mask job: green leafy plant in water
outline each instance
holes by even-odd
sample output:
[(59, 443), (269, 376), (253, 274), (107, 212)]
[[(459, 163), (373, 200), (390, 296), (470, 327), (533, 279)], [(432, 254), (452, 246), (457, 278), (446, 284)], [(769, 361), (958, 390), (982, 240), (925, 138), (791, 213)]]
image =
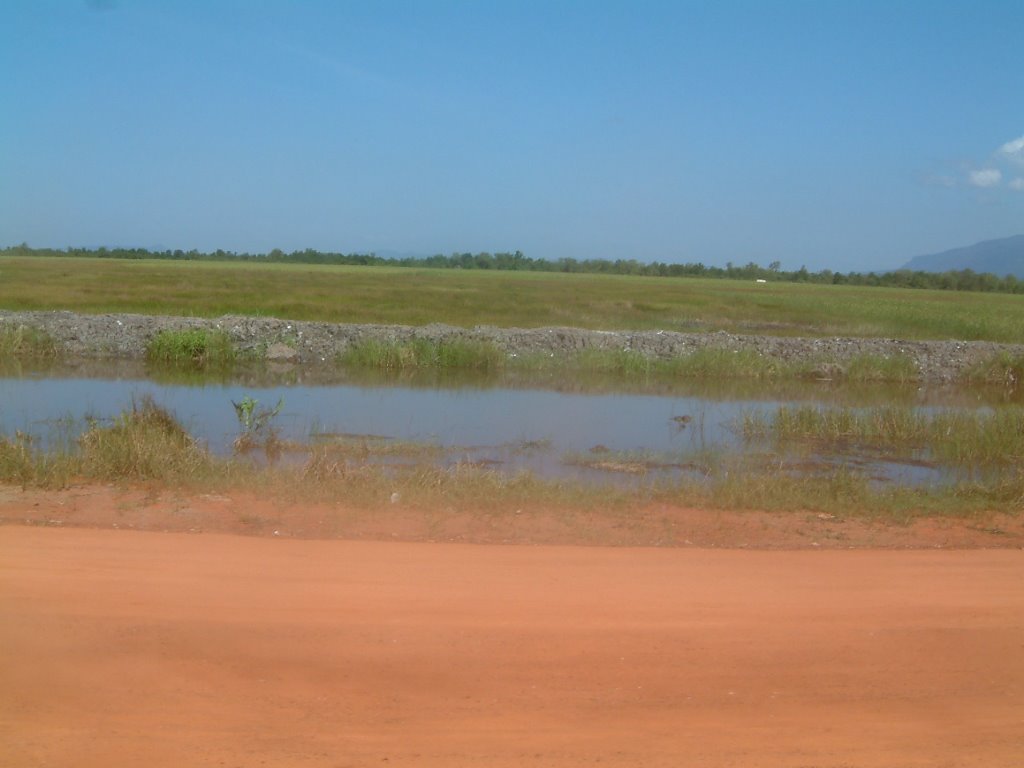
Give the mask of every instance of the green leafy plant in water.
[(260, 410), (258, 400), (247, 395), (239, 402), (232, 401), (240, 426), (241, 432), (234, 442), (235, 451), (246, 452), (262, 445), (267, 452), (269, 457), (278, 452), (280, 447), (276, 432), (270, 424), (280, 413), (284, 404), (283, 398), (279, 399), (275, 407), (271, 409), (264, 408)]

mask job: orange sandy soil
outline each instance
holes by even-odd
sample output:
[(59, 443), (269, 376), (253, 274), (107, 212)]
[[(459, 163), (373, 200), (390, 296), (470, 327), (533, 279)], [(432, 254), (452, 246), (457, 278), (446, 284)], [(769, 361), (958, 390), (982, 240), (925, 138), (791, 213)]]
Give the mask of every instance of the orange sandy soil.
[(904, 525), (888, 523), (865, 516), (836, 516), (818, 513), (704, 510), (659, 504), (636, 509), (604, 510), (533, 508), (500, 511), (484, 503), (472, 511), (412, 507), (401, 501), (367, 510), (331, 502), (289, 501), (281, 497), (263, 497), (243, 491), (224, 493), (195, 493), (163, 488), (121, 488), (111, 485), (82, 485), (59, 491), (27, 490), (0, 484), (0, 524), (127, 529), (166, 532), (212, 532), (287, 538), (403, 541), (493, 544), (544, 544), (765, 549), (934, 548), (997, 548), (1024, 549), (1024, 515), (991, 514), (963, 519), (940, 517), (921, 518)]
[[(131, 766), (767, 766), (830, 768), (872, 766), (1021, 766), (1024, 759), (1024, 556), (1019, 523), (1007, 518), (895, 528), (801, 515), (725, 514), (661, 508), (639, 512), (634, 520), (539, 511), (483, 516), (404, 511), (396, 504), (375, 515), (326, 506), (296, 508), (249, 499), (124, 491), (102, 487), (51, 493), (0, 489), (0, 766)], [(423, 542), (461, 537), (469, 541), (530, 541), (535, 547)], [(620, 546), (564, 546), (544, 542), (571, 538)], [(670, 548), (624, 546), (658, 534)], [(124, 530), (130, 526), (180, 531), (164, 533)], [(710, 548), (747, 545), (761, 551)]]

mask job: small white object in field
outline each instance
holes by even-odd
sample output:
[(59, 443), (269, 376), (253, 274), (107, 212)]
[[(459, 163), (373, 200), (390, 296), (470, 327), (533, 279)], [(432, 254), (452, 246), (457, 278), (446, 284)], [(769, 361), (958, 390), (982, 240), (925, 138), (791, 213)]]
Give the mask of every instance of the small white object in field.
[(400, 500), (400, 494), (397, 492), (393, 492), (390, 497), (390, 502), (393, 504), (398, 503)]

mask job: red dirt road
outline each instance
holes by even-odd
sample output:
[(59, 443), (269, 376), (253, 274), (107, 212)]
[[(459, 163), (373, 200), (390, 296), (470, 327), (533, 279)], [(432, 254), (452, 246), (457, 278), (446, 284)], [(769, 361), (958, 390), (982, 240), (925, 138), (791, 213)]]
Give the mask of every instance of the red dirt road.
[(492, 546), (297, 540), (0, 526), (0, 766), (278, 766), (773, 766), (831, 768), (858, 766), (1021, 766), (1024, 762), (1024, 553), (1017, 551), (731, 551)]

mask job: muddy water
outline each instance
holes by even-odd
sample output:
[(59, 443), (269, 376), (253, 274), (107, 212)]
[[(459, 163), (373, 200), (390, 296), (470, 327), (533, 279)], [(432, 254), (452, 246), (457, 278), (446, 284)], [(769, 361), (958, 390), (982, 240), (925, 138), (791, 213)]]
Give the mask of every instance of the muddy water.
[[(444, 464), (476, 463), (506, 471), (529, 470), (542, 475), (641, 481), (682, 475), (703, 476), (709, 463), (725, 453), (749, 450), (736, 434), (736, 424), (745, 412), (774, 411), (780, 404), (805, 403), (868, 405), (897, 402), (914, 405), (973, 407), (993, 404), (977, 393), (907, 387), (891, 390), (874, 387), (838, 390), (824, 383), (773, 388), (763, 385), (709, 388), (706, 383), (648, 382), (554, 378), (540, 381), (494, 378), (356, 379), (339, 371), (336, 380), (302, 381), (295, 371), (239, 372), (214, 380), (192, 377), (179, 381), (165, 375), (156, 380), (139, 365), (114, 368), (86, 367), (8, 372), (0, 381), (0, 432), (9, 435), (19, 429), (50, 445), (72, 441), (91, 419), (106, 422), (145, 396), (172, 411), (185, 427), (218, 455), (230, 454), (240, 428), (233, 403), (251, 396), (265, 409), (284, 403), (272, 423), (281, 438), (301, 444), (354, 443), (389, 455), (383, 461), (422, 460), (423, 452), (398, 448), (407, 442), (430, 447), (429, 460)], [(816, 472), (851, 464), (877, 478), (911, 483), (938, 480), (937, 470), (919, 463), (898, 463), (877, 456), (814, 456)]]

